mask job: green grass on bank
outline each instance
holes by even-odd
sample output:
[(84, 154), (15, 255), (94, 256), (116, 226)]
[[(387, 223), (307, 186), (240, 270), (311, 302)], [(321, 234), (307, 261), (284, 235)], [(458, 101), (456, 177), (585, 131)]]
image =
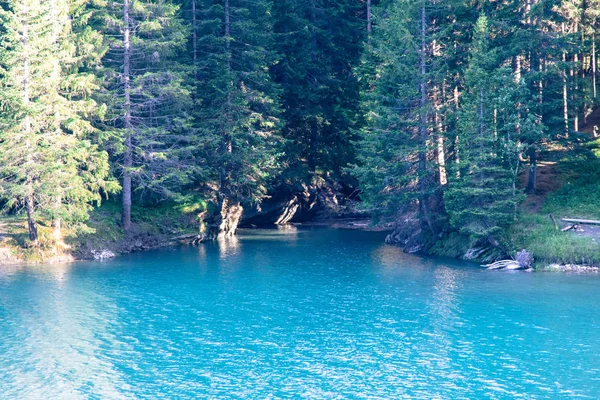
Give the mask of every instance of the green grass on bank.
[(507, 234), (509, 245), (515, 252), (521, 249), (526, 249), (534, 255), (536, 267), (543, 267), (554, 263), (561, 264), (600, 265), (600, 243), (594, 238), (576, 235), (571, 232), (562, 232), (556, 229), (549, 215), (537, 214), (522, 214), (518, 223), (511, 227)]
[[(118, 201), (111, 200), (92, 210), (85, 228), (64, 227), (62, 232), (64, 242), (57, 243), (53, 235), (53, 229), (49, 221), (38, 221), (38, 230), (39, 238), (37, 246), (33, 246), (28, 237), (27, 222), (23, 215), (0, 216), (0, 262), (14, 262), (18, 261), (35, 262), (42, 262), (63, 254), (73, 253), (77, 255), (80, 250), (104, 248), (117, 249), (119, 242), (126, 238), (121, 227), (121, 207)], [(176, 204), (164, 202), (157, 206), (132, 206), (133, 234), (158, 238), (166, 238), (185, 233), (192, 233), (198, 230), (198, 223), (195, 213)]]
[[(198, 231), (198, 224), (195, 213), (190, 212), (176, 204), (168, 202), (164, 202), (156, 206), (145, 206), (133, 205), (131, 210), (133, 227), (132, 233), (159, 237), (176, 236), (180, 234)], [(100, 246), (104, 243), (117, 242), (124, 238), (124, 233), (121, 227), (121, 206), (120, 202), (112, 200), (103, 203), (100, 207), (94, 209), (87, 224), (93, 231), (70, 239), (70, 243), (76, 246), (85, 245), (96, 247)]]
[(554, 215), (558, 223), (563, 218), (600, 219), (600, 160), (595, 153), (600, 146), (600, 142), (589, 142), (584, 147), (588, 150), (583, 152), (563, 153), (556, 166), (555, 174), (552, 178), (555, 182), (557, 188), (547, 195), (538, 214), (525, 212), (520, 215), (519, 222), (512, 227), (507, 234), (509, 245), (515, 251), (526, 249), (534, 255), (536, 262), (536, 267), (543, 267), (552, 263), (591, 265), (600, 266), (600, 239), (592, 234), (588, 236), (580, 235), (573, 232), (562, 232), (556, 229), (549, 214)]
[[(38, 242), (37, 246), (33, 246), (29, 239), (27, 224), (27, 220), (24, 216), (2, 215), (0, 218), (0, 262), (40, 262), (59, 255), (66, 249), (64, 243), (57, 244), (54, 238), (52, 225), (42, 220), (38, 225)], [(69, 235), (73, 233), (68, 229), (64, 231)]]

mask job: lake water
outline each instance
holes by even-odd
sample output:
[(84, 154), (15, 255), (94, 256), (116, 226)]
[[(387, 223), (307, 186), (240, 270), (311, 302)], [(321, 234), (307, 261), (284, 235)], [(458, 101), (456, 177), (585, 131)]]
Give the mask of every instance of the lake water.
[(569, 398), (600, 398), (600, 276), (487, 271), (477, 265), (405, 255), (398, 248), (383, 245), (381, 234), (338, 230), (292, 228), (283, 230), (243, 231), (237, 240), (134, 254), (109, 261), (46, 266), (0, 267), (0, 399), (241, 398), (438, 398), (442, 399)]

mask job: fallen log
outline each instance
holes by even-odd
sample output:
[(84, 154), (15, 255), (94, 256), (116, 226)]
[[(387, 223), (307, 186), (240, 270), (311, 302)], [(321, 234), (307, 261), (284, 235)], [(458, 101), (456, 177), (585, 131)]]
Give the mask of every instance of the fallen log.
[(493, 263), (484, 265), (487, 269), (491, 270), (502, 269), (511, 270), (524, 268), (515, 260), (500, 260), (502, 261), (497, 261)]
[(196, 239), (199, 235), (197, 234), (185, 234), (187, 235), (183, 235), (171, 238), (170, 241), (178, 241)]
[(565, 232), (573, 229), (577, 229), (577, 225), (570, 225), (566, 227), (562, 229), (561, 228), (561, 232)]
[(579, 219), (561, 218), (561, 221), (571, 223), (575, 225), (578, 224), (585, 224), (600, 225), (600, 220), (591, 220)]
[(183, 235), (171, 238), (168, 243), (175, 243), (186, 242), (192, 244), (197, 244), (207, 239), (207, 235), (203, 234), (186, 234), (188, 235)]

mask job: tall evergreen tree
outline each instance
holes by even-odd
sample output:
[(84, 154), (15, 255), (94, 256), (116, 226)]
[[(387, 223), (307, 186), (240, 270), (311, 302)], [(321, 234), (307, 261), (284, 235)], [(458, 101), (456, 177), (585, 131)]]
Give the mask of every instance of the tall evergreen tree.
[(453, 178), (444, 196), (446, 208), (450, 216), (450, 222), (458, 230), (477, 239), (485, 239), (494, 246), (500, 246), (498, 235), (505, 228), (514, 221), (514, 214), (520, 198), (514, 184), (520, 170), (510, 171), (511, 164), (519, 161), (517, 126), (517, 105), (518, 99), (513, 76), (508, 68), (499, 68), (496, 56), (489, 43), (490, 33), (486, 16), (481, 16), (476, 23), (474, 37), (470, 47), (469, 65), (465, 73), (465, 90), (461, 104), (458, 129), (461, 159), (458, 165), (457, 177)]
[(66, 0), (41, 1), (37, 0), (11, 1), (4, 1), (1, 13), (2, 42), (0, 48), (1, 84), (0, 96), (2, 129), (0, 139), (1, 193), (10, 208), (25, 207), (28, 219), (29, 237), (34, 242), (38, 239), (37, 218), (48, 218), (54, 221), (56, 238), (60, 239), (61, 220), (71, 223), (86, 221), (91, 201), (100, 201), (100, 193), (116, 189), (109, 179), (108, 156), (90, 141), (95, 131), (88, 120), (97, 106), (89, 96), (98, 87), (94, 76), (84, 70), (98, 61), (98, 34), (85, 26), (84, 1)]
[(281, 150), (279, 134), (279, 88), (270, 77), (269, 70), (276, 60), (273, 44), (271, 6), (271, 0), (204, 0), (195, 2), (197, 13), (194, 17), (196, 42), (191, 45), (195, 55), (196, 88), (194, 93), (196, 101), (195, 116), (199, 164), (203, 173), (199, 178), (204, 190), (218, 209), (220, 234), (231, 235), (235, 232), (244, 204), (261, 201), (266, 195), (268, 182), (278, 165), (278, 154)]
[(378, 11), (379, 15), (385, 17), (378, 20), (377, 27), (373, 35), (373, 51), (378, 64), (373, 80), (368, 86), (364, 99), (368, 125), (363, 137), (360, 165), (355, 171), (361, 180), (367, 201), (377, 209), (393, 213), (417, 203), (421, 220), (427, 229), (434, 230), (433, 214), (428, 206), (430, 197), (436, 191), (437, 185), (431, 163), (434, 153), (432, 135), (436, 128), (432, 117), (431, 86), (435, 71), (428, 69), (432, 64), (431, 30), (428, 25), (428, 8), (423, 4), (403, 0), (394, 2)]
[(356, 138), (354, 133), (358, 126), (359, 88), (357, 77), (352, 71), (358, 64), (366, 35), (365, 22), (359, 18), (364, 6), (360, 1), (352, 0), (321, 1), (284, 0), (275, 2), (274, 7), (277, 48), (281, 58), (273, 70), (276, 81), (283, 87), (284, 137), (289, 141), (286, 150), (286, 158), (290, 165), (290, 175), (305, 181), (316, 175), (340, 179), (348, 162), (352, 162), (355, 155), (353, 142)]
[(178, 14), (178, 7), (168, 0), (150, 1), (125, 0), (121, 3), (102, 2), (97, 6), (94, 23), (98, 25), (104, 34), (108, 50), (103, 58), (102, 77), (105, 81), (105, 86), (99, 98), (108, 104), (108, 113), (100, 126), (112, 135), (112, 154), (115, 160), (116, 168), (122, 179), (122, 225), (127, 232), (131, 227), (132, 192), (157, 195), (161, 199), (174, 197), (178, 187), (187, 182), (194, 169), (186, 161), (191, 158), (190, 147), (192, 143), (188, 128), (190, 100), (190, 93), (184, 84), (188, 71), (178, 59), (184, 53), (187, 40), (187, 30)]

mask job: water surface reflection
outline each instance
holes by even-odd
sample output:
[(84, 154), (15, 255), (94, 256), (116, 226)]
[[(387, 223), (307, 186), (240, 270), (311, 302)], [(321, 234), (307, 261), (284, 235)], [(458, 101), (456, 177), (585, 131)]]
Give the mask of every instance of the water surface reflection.
[(398, 248), (387, 246), (371, 233), (294, 228), (282, 230), (242, 231), (240, 237), (205, 244), (130, 255), (106, 262), (36, 267), (0, 267), (0, 397), (21, 398), (287, 398), (540, 398), (600, 398), (600, 316), (595, 305), (600, 302), (599, 277), (540, 274), (505, 274), (486, 271), (474, 265), (406, 255)]

